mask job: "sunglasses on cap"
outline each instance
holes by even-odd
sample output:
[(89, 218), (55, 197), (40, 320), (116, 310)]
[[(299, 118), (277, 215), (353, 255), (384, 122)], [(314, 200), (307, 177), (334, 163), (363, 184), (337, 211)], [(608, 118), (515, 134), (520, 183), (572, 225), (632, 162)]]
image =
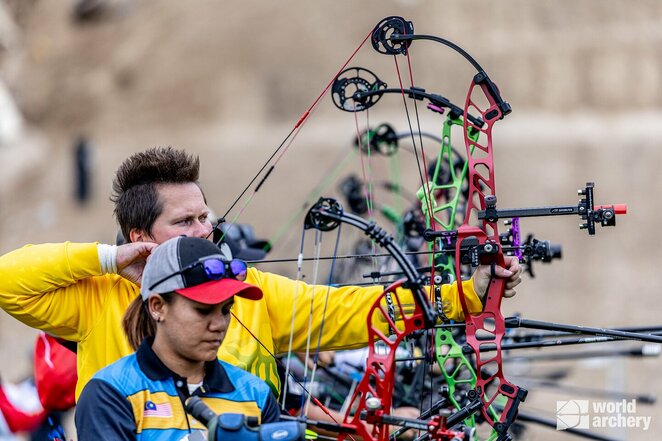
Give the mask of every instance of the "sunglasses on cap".
[(160, 284), (173, 277), (190, 271), (199, 266), (203, 267), (206, 277), (210, 280), (219, 280), (223, 278), (230, 278), (243, 281), (247, 271), (247, 265), (245, 261), (237, 259), (225, 260), (218, 257), (204, 257), (173, 273), (159, 280), (150, 286), (148, 289), (150, 291)]

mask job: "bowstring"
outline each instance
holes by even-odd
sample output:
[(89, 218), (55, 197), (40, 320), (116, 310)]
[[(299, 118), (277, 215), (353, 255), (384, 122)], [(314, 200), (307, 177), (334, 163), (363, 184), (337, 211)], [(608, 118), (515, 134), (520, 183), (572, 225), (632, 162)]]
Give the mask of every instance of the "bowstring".
[[(321, 253), (322, 233), (317, 229), (315, 229), (314, 253), (316, 258), (313, 262), (313, 267), (312, 292), (310, 302), (310, 309), (308, 321), (307, 332), (306, 349), (304, 359), (304, 373), (303, 378), (304, 382), (308, 381), (307, 375), (308, 373), (308, 362), (310, 354), (310, 346), (312, 329), (313, 323), (312, 323), (314, 308), (314, 302), (317, 289), (317, 280), (320, 263), (319, 257)], [(307, 417), (308, 411), (308, 407), (310, 400), (310, 394), (305, 403), (304, 413)]]
[[(303, 381), (299, 381), (290, 369), (290, 360), (292, 352), (293, 342), (294, 318), (296, 315), (296, 298), (298, 294), (299, 283), (296, 283), (295, 298), (293, 308), (292, 321), (289, 345), (288, 350), (288, 361), (285, 367), (282, 362), (250, 329), (231, 311), (232, 316), (251, 336), (274, 360), (281, 368), (285, 368), (285, 373), (282, 397), (282, 409), (285, 409), (285, 402), (288, 385), (288, 377), (292, 379), (302, 390), (307, 397), (308, 403), (312, 402), (336, 424), (341, 427), (341, 424), (331, 413), (311, 392), (308, 388), (304, 386), (306, 373), (305, 372)], [(302, 268), (305, 237), (305, 228), (302, 233), (301, 247), (299, 257), (297, 260), (297, 282), (302, 278)], [(350, 434), (344, 434), (353, 441), (357, 440)], [(318, 263), (320, 250), (316, 250), (318, 259)], [(309, 336), (307, 348), (309, 348), (310, 334), (309, 328)], [(314, 298), (314, 290), (311, 300), (311, 306)], [(316, 235), (320, 232), (316, 229)], [(307, 362), (303, 364), (307, 367)], [(308, 358), (308, 352), (305, 357)], [(307, 411), (304, 415), (307, 417)]]
[[(371, 162), (371, 140), (372, 136), (369, 121), (369, 110), (366, 110), (366, 132), (367, 138), (365, 148), (366, 153), (367, 151), (367, 173), (366, 170), (366, 165), (363, 156), (364, 147), (358, 121), (358, 117), (356, 109), (353, 111), (355, 126), (363, 181), (366, 187), (365, 192), (366, 204), (368, 212), (368, 220), (374, 220), (373, 203), (374, 205), (373, 182), (373, 178)], [(377, 258), (373, 256), (372, 263), (373, 272), (377, 270), (378, 262)], [(376, 246), (375, 241), (371, 239), (372, 255), (376, 254)]]
[[(329, 297), (331, 288), (330, 284), (332, 280), (336, 259), (332, 260), (331, 268), (323, 312), (318, 337), (317, 347), (313, 361), (313, 367), (311, 373), (310, 382), (307, 378), (308, 372), (308, 361), (310, 357), (310, 346), (312, 331), (312, 322), (317, 281), (319, 269), (322, 240), (323, 234), (317, 229), (315, 230), (314, 252), (313, 269), (312, 292), (310, 304), (310, 311), (308, 324), (306, 350), (303, 363), (304, 367), (303, 383), (313, 385), (315, 377), (316, 369), (326, 315)], [(306, 388), (302, 386), (302, 389), (305, 393), (305, 405), (302, 401), (303, 414), (307, 418), (311, 402), (317, 406), (336, 424), (341, 425), (324, 405)], [(294, 326), (294, 318), (296, 315), (296, 300), (293, 309), (293, 317), (290, 334), (290, 340), (288, 350), (288, 366), (286, 371), (293, 378), (292, 373), (289, 373), (289, 365), (292, 353)], [(300, 282), (304, 248), (305, 228), (302, 234), (301, 246), (299, 258), (297, 262), (298, 269), (297, 282)], [(339, 224), (338, 232), (334, 249), (334, 255), (338, 254), (337, 253), (341, 229)], [(351, 440), (355, 441), (355, 438), (350, 434), (346, 434)], [(285, 394), (283, 394), (283, 409), (285, 401)], [(297, 283), (297, 291), (299, 284)]]
[[(419, 145), (417, 143), (406, 98), (404, 85), (396, 54), (393, 58), (401, 93), (410, 135), (415, 155), (421, 186), (424, 190), (424, 202), (430, 211), (432, 210), (432, 204), (429, 183), (429, 178), (427, 174), (427, 166), (425, 160), (424, 147), (423, 138), (421, 134), (420, 118), (416, 101), (414, 98), (414, 111), (419, 137)], [(412, 88), (414, 87), (413, 73), (409, 53), (409, 48), (407, 48), (406, 55), (410, 83)], [(425, 332), (423, 340), (423, 352), (427, 360), (430, 348), (429, 343), (429, 333)], [(430, 289), (432, 293), (434, 289), (434, 268), (432, 270), (430, 281)], [(434, 259), (434, 253), (430, 258), (430, 266), (433, 268)], [(422, 391), (425, 380), (425, 376), (421, 378), (422, 384), (420, 390)], [(422, 412), (423, 404), (422, 399), (419, 405), (419, 412)], [(419, 159), (418, 148), (420, 144), (421, 152), (421, 156)], [(424, 163), (421, 167), (421, 161)], [(432, 374), (430, 378), (432, 382)]]
[[(293, 343), (294, 328), (297, 306), (297, 301), (299, 289), (299, 283), (296, 284), (292, 309), (292, 317), (288, 347), (286, 368), (285, 371), (285, 381), (283, 386), (282, 403), (282, 410), (285, 410), (286, 404), (286, 398), (288, 391), (288, 383), (287, 378), (290, 373), (292, 349)], [(299, 255), (297, 261), (297, 267), (296, 280), (300, 280), (302, 275), (302, 271), (305, 236), (305, 230), (302, 230), (302, 234)]]
[[(425, 191), (428, 208), (432, 213), (434, 195), (430, 191), (430, 178), (428, 174), (428, 170), (424, 144), (421, 127), (418, 109), (417, 100), (413, 101), (418, 134), (421, 151), (421, 155), (425, 179), (422, 186), (427, 189)], [(431, 333), (427, 329), (424, 336), (424, 353), (426, 354), (425, 361), (430, 360), (434, 346), (431, 342)], [(430, 277), (430, 299), (434, 298), (433, 294), (435, 289), (435, 267), (434, 265), (435, 257), (434, 253), (429, 256), (431, 272)], [(407, 65), (412, 90), (415, 86), (409, 48), (406, 52)], [(429, 363), (430, 390), (433, 390), (432, 363)], [(423, 400), (421, 400), (419, 411), (423, 413)], [(426, 379), (422, 377), (422, 381), (421, 394)], [(430, 393), (430, 408), (433, 404), (433, 397)], [(436, 232), (436, 227), (433, 222), (431, 228)], [(435, 251), (435, 242), (433, 242), (432, 251)]]
[[(328, 278), (327, 289), (320, 327), (318, 334), (318, 338), (317, 345), (313, 359), (313, 360), (310, 384), (314, 384), (317, 365), (322, 341), (322, 337), (324, 329), (325, 321), (331, 289), (331, 283), (333, 278), (336, 260), (332, 260)], [(338, 251), (338, 246), (340, 241), (341, 227), (341, 223), (337, 229), (337, 234), (334, 249), (334, 255), (336, 255)], [(307, 415), (310, 402), (310, 397), (309, 395), (306, 405), (306, 415)]]

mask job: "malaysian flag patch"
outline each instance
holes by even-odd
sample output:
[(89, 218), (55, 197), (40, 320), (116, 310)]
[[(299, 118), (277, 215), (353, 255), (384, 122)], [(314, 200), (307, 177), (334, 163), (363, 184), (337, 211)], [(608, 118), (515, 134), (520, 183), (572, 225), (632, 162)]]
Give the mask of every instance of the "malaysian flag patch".
[(164, 417), (168, 418), (172, 417), (172, 411), (171, 407), (169, 403), (157, 404), (151, 401), (146, 401), (144, 408), (143, 417)]

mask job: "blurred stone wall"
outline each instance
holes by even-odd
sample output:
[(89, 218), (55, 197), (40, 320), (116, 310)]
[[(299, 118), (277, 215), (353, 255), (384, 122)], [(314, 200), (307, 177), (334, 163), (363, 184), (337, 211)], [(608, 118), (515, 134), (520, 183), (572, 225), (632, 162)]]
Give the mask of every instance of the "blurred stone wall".
[[(578, 218), (527, 220), (523, 227), (564, 246), (564, 259), (537, 270), (537, 277), (523, 285), (517, 298), (503, 303), (508, 313), (519, 312), (529, 318), (601, 326), (625, 326), (660, 322), (658, 277), (661, 261), (653, 240), (662, 207), (656, 178), (662, 161), (662, 94), (662, 3), (656, 0), (506, 1), (316, 1), (244, 2), (115, 0), (97, 18), (79, 23), (72, 18), (72, 3), (52, 0), (6, 0), (0, 12), (0, 80), (7, 86), (22, 121), (13, 140), (0, 144), (0, 253), (25, 244), (64, 240), (113, 242), (116, 229), (108, 196), (113, 172), (127, 154), (155, 145), (182, 146), (202, 157), (202, 180), (211, 207), (222, 214), (371, 28), (384, 16), (401, 15), (413, 21), (417, 32), (442, 36), (464, 47), (484, 66), (513, 108), (513, 113), (494, 127), (499, 203), (501, 207), (575, 204), (575, 189), (595, 180), (597, 203), (629, 203), (630, 214), (592, 238), (577, 230)], [(242, 216), (264, 237), (272, 237), (300, 206), (307, 193), (350, 145), (356, 129), (353, 116), (337, 111), (328, 98), (322, 102), (263, 189)], [(415, 83), (461, 104), (474, 71), (459, 55), (429, 42), (416, 42), (410, 51)], [(568, 365), (571, 384), (634, 392), (662, 392), (655, 379), (660, 360), (612, 360)], [(33, 332), (4, 314), (0, 324), (0, 373), (16, 379), (29, 369), (28, 354)], [(82, 134), (93, 144), (91, 201), (83, 206), (73, 200), (73, 143)], [(392, 86), (397, 87), (392, 58), (378, 55), (368, 45), (360, 50), (352, 64), (371, 69)], [(403, 131), (407, 126), (399, 97), (384, 97), (370, 114), (370, 123), (390, 122)], [(582, 398), (568, 391), (557, 396), (533, 391), (527, 404), (554, 417), (556, 399)], [(623, 438), (653, 439), (662, 426), (660, 407), (642, 408), (641, 415), (655, 415), (650, 432), (605, 432)], [(413, 191), (418, 184), (414, 160), (403, 156), (402, 170)], [(294, 256), (298, 245), (296, 239), (284, 240), (273, 256)], [(420, 111), (423, 129), (437, 130), (440, 117)], [(530, 439), (562, 439), (555, 431), (533, 431)], [(275, 269), (288, 274), (293, 268), (284, 265)], [(0, 116), (0, 129), (7, 120), (5, 111)], [(387, 169), (375, 159), (375, 170)], [(355, 163), (347, 170), (360, 171)]]

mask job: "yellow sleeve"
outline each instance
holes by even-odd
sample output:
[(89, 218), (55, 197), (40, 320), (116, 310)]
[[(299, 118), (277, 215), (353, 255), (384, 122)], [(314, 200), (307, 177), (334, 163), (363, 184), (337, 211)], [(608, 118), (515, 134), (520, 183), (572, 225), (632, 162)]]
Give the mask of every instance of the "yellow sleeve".
[[(270, 273), (262, 272), (252, 269), (249, 275), (248, 283), (254, 283), (262, 289), (269, 313), (275, 352), (282, 353), (288, 350), (291, 329), (295, 330), (293, 336), (292, 351), (304, 351), (308, 344), (308, 331), (310, 327), (310, 347), (316, 348), (321, 329), (320, 350), (334, 350), (364, 347), (368, 344), (367, 326), (370, 309), (383, 292), (383, 286), (358, 287), (352, 286), (335, 288), (321, 285), (310, 285)], [(454, 284), (442, 286), (442, 300), (444, 312), (449, 319), (463, 320), (463, 316), (457, 288)], [(463, 286), (471, 314), (481, 311), (482, 305), (474, 290), (472, 281), (466, 281)], [(400, 289), (397, 294), (404, 309), (413, 308), (414, 300), (410, 290)], [(378, 313), (373, 318), (373, 324), (380, 327), (386, 333), (389, 325)]]
[[(442, 305), (444, 314), (449, 320), (460, 321), (464, 321), (464, 316), (456, 283), (449, 285), (441, 285), (441, 291)], [(477, 314), (481, 312), (483, 307), (482, 302), (474, 290), (473, 279), (462, 282), (462, 287), (466, 300), (468, 309), (471, 314)], [(399, 289), (398, 294), (401, 299), (410, 299), (410, 303), (414, 303), (413, 296), (410, 290)], [(427, 291), (429, 295), (429, 287), (426, 287)]]
[(15, 318), (29, 326), (72, 341), (79, 341), (87, 334), (102, 311), (105, 295), (117, 279), (101, 275), (96, 243), (80, 244), (66, 242), (61, 244), (28, 245), (0, 257), (0, 307)]

